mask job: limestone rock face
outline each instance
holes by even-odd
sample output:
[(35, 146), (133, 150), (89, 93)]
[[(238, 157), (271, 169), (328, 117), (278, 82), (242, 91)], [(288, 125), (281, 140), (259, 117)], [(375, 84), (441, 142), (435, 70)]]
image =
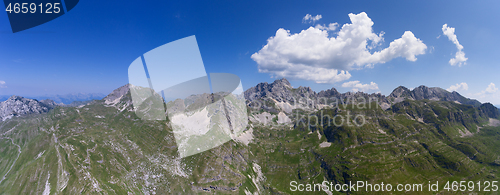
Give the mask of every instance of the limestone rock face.
[[(291, 113), (293, 109), (317, 110), (323, 108), (327, 105), (331, 106), (332, 102), (338, 102), (339, 104), (364, 103), (377, 102), (380, 107), (384, 110), (388, 109), (390, 106), (403, 101), (407, 99), (412, 100), (421, 100), (426, 99), (436, 101), (451, 101), (462, 104), (471, 105), (475, 107), (481, 106), (481, 103), (477, 100), (466, 98), (456, 92), (449, 92), (444, 89), (437, 87), (428, 87), (423, 85), (411, 90), (403, 86), (398, 87), (388, 96), (377, 93), (352, 92), (340, 93), (334, 88), (317, 92), (313, 91), (310, 87), (303, 87), (293, 88), (287, 79), (283, 78), (275, 81), (270, 84), (266, 82), (260, 83), (244, 92), (245, 97), (249, 105), (258, 105), (267, 112), (278, 113), (282, 111), (286, 113)], [(277, 107), (268, 106), (266, 101), (274, 103)]]
[(422, 85), (410, 91), (408, 88), (401, 86), (398, 87), (388, 96), (394, 104), (402, 101), (406, 99), (416, 100), (420, 100), (427, 99), (437, 101), (455, 101), (459, 103), (464, 104), (471, 105), (478, 108), (481, 104), (479, 101), (471, 99), (466, 98), (461, 95), (456, 91), (450, 92), (438, 87), (431, 87), (431, 88)]
[(290, 84), (287, 80), (283, 78), (284, 79), (277, 80), (270, 84), (266, 82), (262, 83), (260, 83), (254, 87), (250, 88), (244, 92), (245, 98), (248, 100), (252, 100), (264, 97), (269, 97), (274, 99), (279, 102), (292, 101), (292, 93), (290, 89), (292, 89), (291, 85)]
[(13, 117), (18, 116), (22, 116), (30, 114), (38, 114), (47, 112), (54, 108), (57, 104), (51, 100), (44, 100), (40, 101), (26, 98), (18, 96), (12, 96), (4, 102), (0, 102), (0, 121), (4, 121)]

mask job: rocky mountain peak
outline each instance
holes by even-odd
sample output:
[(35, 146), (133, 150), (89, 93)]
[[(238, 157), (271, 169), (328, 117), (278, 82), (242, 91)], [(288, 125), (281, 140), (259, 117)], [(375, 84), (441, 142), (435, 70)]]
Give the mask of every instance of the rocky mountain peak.
[(427, 99), (437, 101), (452, 101), (457, 102), (463, 104), (472, 105), (476, 107), (480, 106), (481, 104), (479, 101), (471, 99), (466, 98), (461, 95), (457, 92), (451, 92), (451, 93), (444, 89), (437, 87), (429, 87), (422, 85), (410, 91), (409, 89), (403, 86), (400, 86), (393, 90), (393, 92), (387, 97), (390, 97), (392, 102), (395, 103), (401, 102), (405, 99), (418, 100)]
[(422, 85), (416, 88), (412, 91), (414, 99), (418, 100), (422, 99), (439, 100), (445, 99), (449, 101), (456, 101), (458, 100), (450, 96), (452, 94), (451, 93), (443, 89), (438, 87), (434, 87), (430, 88)]
[(400, 87), (395, 88), (389, 96), (389, 97), (394, 98), (410, 98), (412, 97), (411, 92), (409, 89), (403, 86), (398, 86)]
[(291, 92), (290, 89), (293, 89), (292, 88), (289, 82), (285, 78), (274, 81), (273, 83), (269, 84), (266, 82), (257, 84), (255, 87), (250, 88), (244, 92), (246, 100), (247, 99), (252, 100), (264, 97), (269, 97), (281, 102), (291, 100), (292, 98)]
[(292, 87), (288, 80), (284, 78), (276, 80), (270, 85), (277, 86), (281, 86), (290, 87), (290, 88)]
[(325, 91), (325, 90), (320, 91), (318, 94), (319, 97), (336, 97), (340, 95), (340, 93), (334, 88), (332, 88)]
[(10, 98), (3, 102), (0, 102), (0, 120), (3, 121), (11, 118), (17, 116), (21, 116), (31, 114), (35, 114), (44, 113), (49, 111), (54, 108), (57, 104), (53, 102), (47, 100), (41, 101), (26, 98), (19, 96), (14, 95), (10, 97)]
[(130, 87), (134, 86), (130, 84), (126, 84), (126, 85), (120, 87), (114, 90), (103, 99), (106, 103), (111, 102), (115, 102), (119, 99), (120, 99), (130, 91)]
[(300, 93), (315, 94), (317, 93), (309, 87), (305, 87), (301, 86), (297, 88), (297, 92)]
[(13, 95), (6, 101), (10, 101), (8, 100), (13, 101), (21, 101), (26, 98), (20, 96), (14, 95)]
[(490, 103), (485, 103), (479, 106), (479, 110), (485, 114), (490, 118), (494, 118), (495, 119), (499, 117), (500, 115), (500, 110)]

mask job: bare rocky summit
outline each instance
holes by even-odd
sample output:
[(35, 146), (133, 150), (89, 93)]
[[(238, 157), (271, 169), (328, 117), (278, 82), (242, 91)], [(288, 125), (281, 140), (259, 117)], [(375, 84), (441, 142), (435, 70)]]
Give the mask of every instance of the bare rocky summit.
[(406, 99), (415, 100), (421, 100), (426, 99), (438, 101), (453, 101), (462, 104), (471, 105), (475, 107), (478, 107), (482, 104), (478, 101), (473, 99), (466, 98), (461, 95), (456, 91), (450, 92), (438, 87), (431, 87), (431, 88), (422, 85), (410, 91), (407, 87), (400, 86), (393, 90), (393, 91), (388, 97), (393, 103), (397, 103), (402, 101)]
[(12, 96), (4, 102), (0, 102), (0, 121), (5, 121), (3, 120), (9, 119), (16, 116), (21, 116), (31, 114), (38, 114), (47, 112), (54, 108), (57, 104), (51, 100), (44, 100), (40, 101), (26, 98), (18, 96)]
[[(377, 102), (380, 107), (385, 110), (389, 108), (393, 104), (401, 102), (407, 99), (412, 100), (422, 100), (426, 99), (434, 101), (451, 101), (462, 104), (471, 105), (475, 107), (481, 106), (481, 103), (477, 100), (466, 98), (456, 92), (449, 92), (444, 89), (437, 87), (420, 86), (412, 90), (411, 90), (403, 86), (396, 87), (390, 95), (386, 96), (379, 93), (350, 92), (342, 93), (338, 92), (335, 88), (321, 91), (317, 93), (309, 87), (302, 87), (294, 88), (290, 85), (289, 81), (284, 78), (275, 81), (269, 85), (268, 82), (260, 83), (256, 86), (248, 89), (244, 94), (246, 99), (251, 103), (255, 100), (266, 99), (273, 100), (280, 104), (287, 104), (294, 105), (302, 100), (310, 100), (314, 102), (314, 104), (308, 105), (312, 108), (317, 109), (323, 108), (321, 104), (325, 104), (325, 99), (332, 100), (336, 100), (341, 104), (349, 104), (359, 100), (367, 102)], [(266, 109), (266, 105), (263, 105), (264, 110), (273, 111), (272, 109)]]

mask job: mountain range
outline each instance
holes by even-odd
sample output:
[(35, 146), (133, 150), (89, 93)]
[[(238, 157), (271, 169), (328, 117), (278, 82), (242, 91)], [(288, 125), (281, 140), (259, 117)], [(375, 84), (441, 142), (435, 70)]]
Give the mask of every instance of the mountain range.
[(52, 100), (45, 100), (39, 101), (18, 96), (12, 96), (4, 102), (0, 102), (0, 122), (17, 116), (22, 116), (32, 114), (36, 114), (45, 113), (49, 111), (58, 105)]
[(302, 98), (317, 100), (323, 97), (330, 98), (335, 98), (339, 100), (352, 99), (352, 98), (357, 99), (361, 97), (368, 101), (369, 99), (376, 100), (383, 109), (388, 109), (392, 105), (407, 99), (412, 100), (421, 100), (425, 99), (437, 101), (453, 101), (457, 103), (475, 106), (476, 108), (482, 104), (478, 101), (473, 99), (465, 98), (457, 92), (450, 92), (438, 87), (434, 87), (430, 88), (422, 85), (412, 90), (402, 86), (400, 86), (393, 90), (389, 96), (385, 96), (378, 93), (369, 94), (361, 92), (355, 92), (340, 93), (334, 88), (321, 91), (318, 94), (309, 87), (299, 87), (294, 90), (288, 80), (284, 79), (277, 80), (270, 84), (266, 83), (261, 83), (254, 87), (248, 89), (245, 93), (245, 97), (249, 100), (263, 98), (267, 97), (276, 101), (290, 104)]
[[(500, 177), (500, 111), (492, 105), (466, 98), (455, 92), (421, 86), (412, 90), (399, 86), (388, 96), (358, 92), (339, 93), (335, 88), (316, 92), (307, 87), (293, 88), (285, 78), (269, 83), (261, 83), (244, 92), (248, 111), (249, 124), (241, 135), (219, 146), (192, 156), (180, 158), (175, 136), (169, 120), (142, 120), (136, 115), (129, 85), (122, 86), (102, 99), (74, 107), (62, 107), (51, 101), (40, 101), (14, 96), (0, 104), (0, 159), (0, 192), (7, 194), (194, 194), (206, 193), (229, 194), (295, 194), (290, 185), (292, 181), (302, 184), (320, 183), (327, 181), (339, 184), (360, 181), (375, 183), (408, 184), (454, 181), (497, 181)], [(366, 194), (366, 192), (350, 191), (347, 194)], [(437, 193), (451, 193), (442, 188)], [(195, 110), (192, 115), (204, 115)], [(338, 194), (330, 191), (326, 194)]]
[[(55, 103), (68, 105), (74, 102), (84, 102), (94, 100), (98, 100), (104, 98), (106, 95), (99, 93), (71, 93), (73, 94), (59, 95), (54, 95), (34, 96), (28, 96), (25, 98), (40, 100), (44, 100), (49, 99), (54, 101)], [(11, 97), (13, 95), (4, 95), (0, 96), (0, 101), (4, 101)]]
[[(309, 87), (299, 87), (294, 90), (288, 80), (284, 79), (275, 80), (272, 84), (262, 83), (250, 88), (244, 92), (246, 99), (250, 100), (266, 98), (278, 102), (280, 110), (290, 113), (292, 104), (296, 104), (300, 100), (316, 100), (316, 105), (304, 105), (307, 107), (311, 106), (317, 109), (323, 107), (322, 102), (318, 99), (325, 98), (335, 98), (339, 100), (356, 100), (361, 97), (368, 101), (375, 100), (384, 110), (395, 104), (407, 99), (412, 100), (421, 100), (426, 99), (436, 101), (452, 101), (461, 104), (471, 105), (475, 107), (481, 106), (480, 102), (476, 100), (463, 97), (457, 92), (449, 92), (441, 88), (435, 87), (430, 88), (422, 85), (411, 90), (403, 86), (397, 87), (389, 96), (385, 96), (378, 93), (369, 94), (361, 92), (354, 92), (340, 93), (334, 88), (321, 91), (317, 93)], [(42, 96), (35, 98), (26, 98), (18, 96), (12, 96), (5, 101), (0, 103), (0, 120), (14, 116), (47, 112), (57, 106), (78, 106), (86, 104), (95, 99), (103, 99), (105, 95), (94, 93), (86, 94), (80, 93), (75, 94), (48, 96)], [(119, 91), (129, 86), (127, 85), (118, 89)], [(107, 97), (116, 93), (114, 92)], [(44, 99), (39, 101), (36, 99)]]

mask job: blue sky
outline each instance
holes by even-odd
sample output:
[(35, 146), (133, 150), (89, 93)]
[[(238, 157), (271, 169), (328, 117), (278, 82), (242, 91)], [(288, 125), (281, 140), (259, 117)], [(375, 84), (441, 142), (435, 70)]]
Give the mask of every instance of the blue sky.
[[(498, 59), (500, 38), (496, 35), (500, 30), (500, 1), (385, 1), (381, 2), (367, 1), (184, 1), (180, 2), (162, 1), (147, 2), (141, 1), (82, 1), (70, 12), (48, 23), (15, 34), (11, 32), (6, 12), (0, 13), (0, 95), (28, 95), (63, 94), (80, 92), (89, 93), (94, 92), (106, 94), (128, 82), (128, 67), (139, 56), (159, 46), (195, 34), (207, 73), (232, 73), (240, 76), (245, 89), (262, 82), (271, 82), (283, 75), (290, 80), (294, 87), (308, 86), (317, 91), (334, 87), (343, 92), (355, 90), (378, 92), (387, 95), (395, 88), (400, 85), (412, 88), (423, 85), (448, 89), (454, 84), (458, 92), (468, 97), (500, 105), (500, 85)], [(372, 20), (371, 33), (379, 37), (368, 39), (368, 48), (375, 39), (376, 43), (372, 49), (365, 48), (371, 56), (359, 57), (357, 51), (363, 50), (331, 49), (343, 42), (333, 42), (328, 44), (309, 33), (300, 34), (312, 26), (317, 32), (321, 32), (318, 25), (338, 24), (334, 30), (323, 29), (328, 39), (337, 38), (344, 24), (353, 24), (350, 15)], [(467, 59), (464, 65), (452, 66), (449, 62), (459, 50), (443, 31), (444, 24), (455, 29), (454, 33)], [(303, 41), (285, 40), (273, 42), (274, 49), (263, 50), (268, 41), (277, 37), (278, 29), (289, 30), (289, 36), (302, 35)], [(392, 42), (401, 38), (409, 30), (413, 36), (406, 36), (410, 42), (390, 47)], [(334, 71), (348, 71), (350, 77), (335, 77)], [(303, 19), (308, 13), (313, 17), (321, 14), (321, 19), (315, 21)], [(377, 52), (381, 53), (386, 48), (385, 54), (372, 55)], [(297, 74), (308, 70), (311, 74)], [(312, 55), (300, 56), (306, 51)], [(324, 47), (316, 48), (324, 43)]]

